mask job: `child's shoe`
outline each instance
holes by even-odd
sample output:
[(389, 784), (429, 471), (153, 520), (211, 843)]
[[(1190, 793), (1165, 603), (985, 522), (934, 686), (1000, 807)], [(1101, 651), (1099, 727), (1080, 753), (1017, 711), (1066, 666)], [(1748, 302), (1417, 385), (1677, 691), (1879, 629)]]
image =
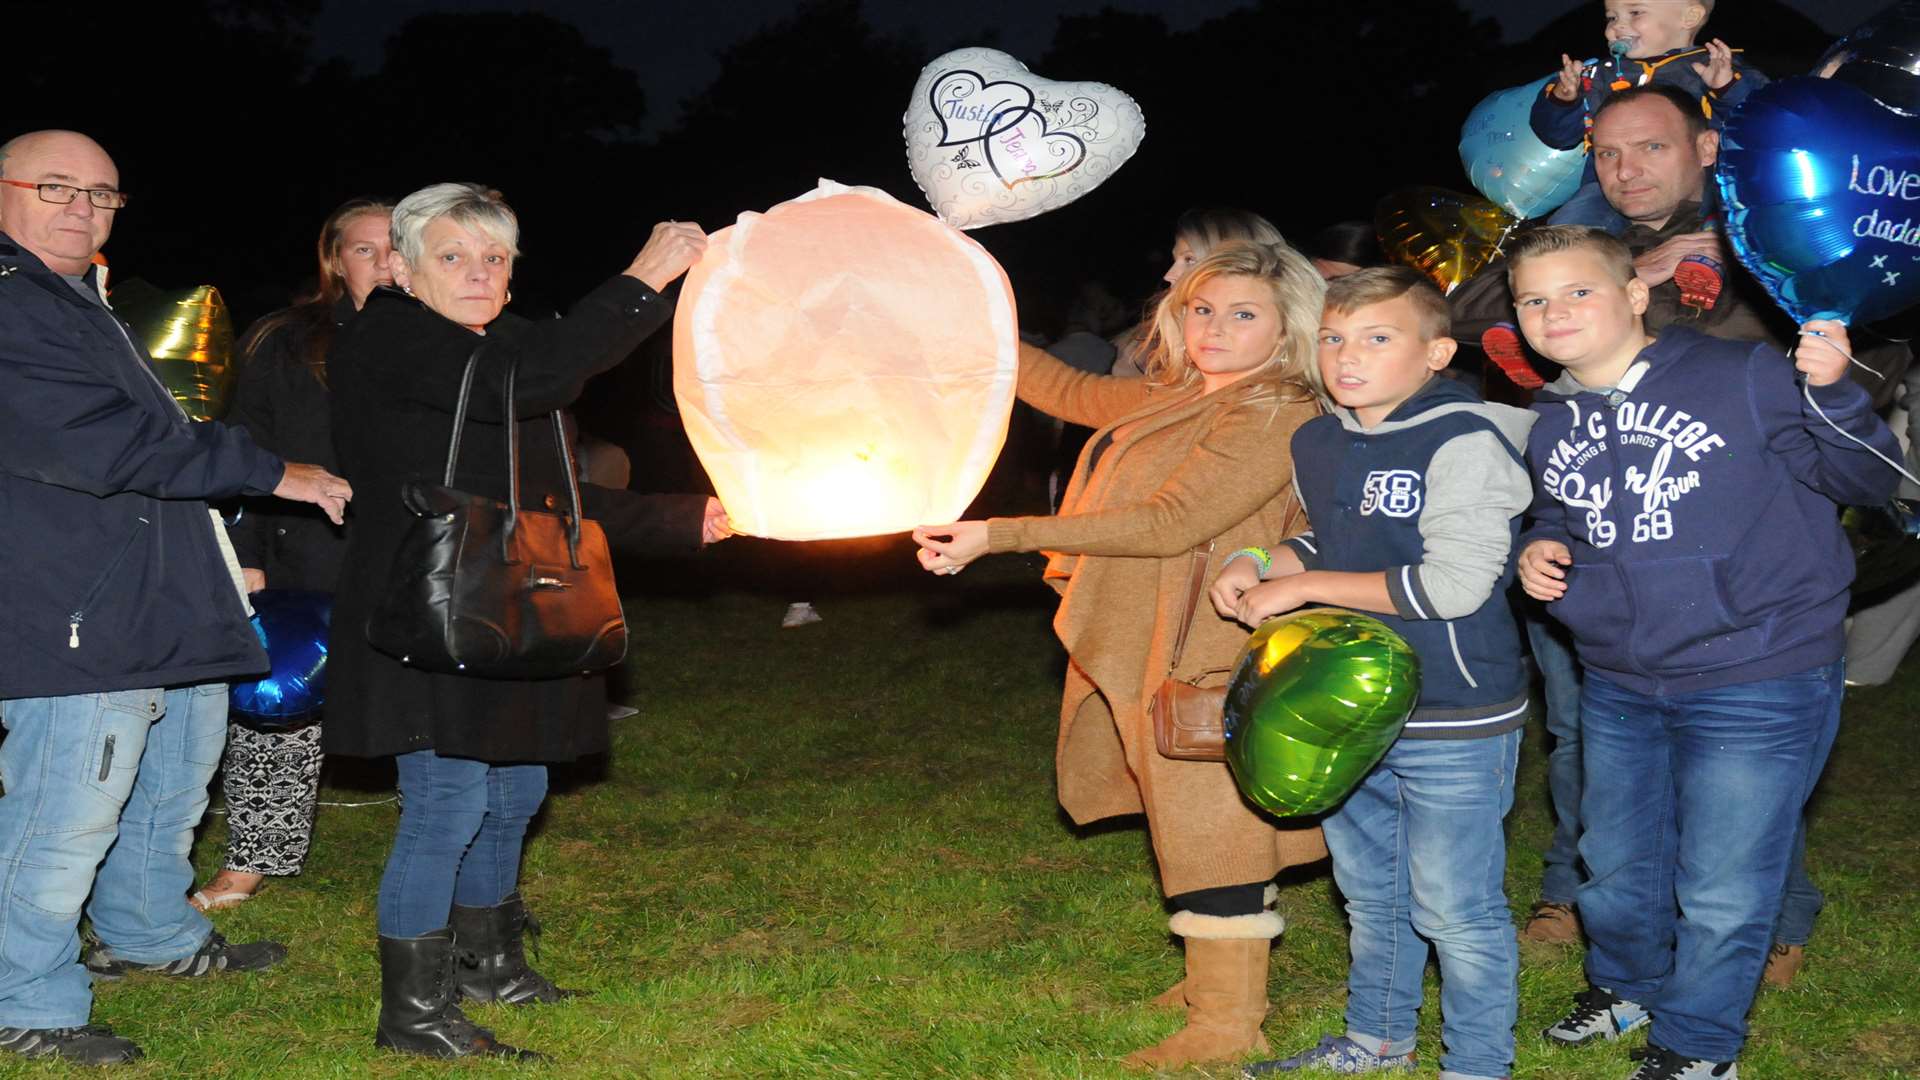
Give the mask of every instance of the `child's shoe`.
[(1665, 1048), (1650, 1044), (1644, 1049), (1631, 1052), (1630, 1057), (1641, 1062), (1627, 1080), (1738, 1080), (1737, 1064), (1733, 1062), (1719, 1062), (1686, 1058)]
[(1697, 313), (1704, 313), (1714, 307), (1724, 286), (1723, 264), (1716, 260), (1700, 254), (1685, 256), (1677, 264), (1673, 274), (1673, 281), (1680, 291), (1682, 303)]
[(1545, 381), (1528, 361), (1518, 328), (1514, 324), (1502, 322), (1495, 324), (1482, 334), (1481, 346), (1487, 357), (1518, 386), (1530, 390), (1544, 387)]
[(1573, 905), (1551, 901), (1541, 901), (1534, 904), (1525, 926), (1518, 935), (1521, 940), (1535, 943), (1574, 944), (1580, 941), (1582, 934), (1581, 924)]
[(1576, 995), (1574, 1008), (1566, 1017), (1543, 1031), (1544, 1038), (1565, 1046), (1581, 1045), (1599, 1039), (1611, 1040), (1650, 1023), (1650, 1017), (1646, 1010), (1637, 1004), (1623, 999), (1607, 990), (1595, 987)]
[(791, 603), (782, 618), (781, 629), (792, 629), (822, 622), (822, 618), (810, 603), (805, 601)]
[(1772, 946), (1763, 973), (1763, 984), (1782, 990), (1789, 987), (1805, 963), (1805, 947), (1801, 945), (1792, 945), (1776, 941)]
[(1317, 1046), (1289, 1058), (1255, 1063), (1243, 1069), (1243, 1077), (1256, 1078), (1282, 1072), (1310, 1069), (1341, 1074), (1359, 1074), (1384, 1071), (1412, 1071), (1415, 1066), (1415, 1055), (1411, 1053), (1385, 1057), (1375, 1054), (1343, 1035), (1323, 1037)]

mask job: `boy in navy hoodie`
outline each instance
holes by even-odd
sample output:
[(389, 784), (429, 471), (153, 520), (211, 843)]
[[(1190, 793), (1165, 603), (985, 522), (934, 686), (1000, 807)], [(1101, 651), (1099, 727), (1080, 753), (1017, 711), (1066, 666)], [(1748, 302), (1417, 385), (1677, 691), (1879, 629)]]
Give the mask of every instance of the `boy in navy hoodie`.
[[(1656, 83), (1671, 85), (1685, 92), (1715, 124), (1768, 80), (1756, 69), (1744, 66), (1731, 48), (1717, 38), (1700, 48), (1693, 44), (1715, 5), (1712, 0), (1606, 0), (1604, 7), (1610, 60), (1586, 65), (1563, 53), (1561, 70), (1535, 101), (1529, 118), (1532, 131), (1551, 148), (1568, 149), (1590, 145), (1591, 129), (1602, 104), (1619, 90)], [(1619, 231), (1626, 221), (1607, 201), (1598, 184), (1593, 159), (1589, 153), (1580, 190), (1548, 219), (1550, 223), (1588, 225)]]
[(1585, 964), (1590, 987), (1545, 1037), (1567, 1045), (1612, 1038), (1651, 1023), (1650, 1046), (1630, 1080), (1734, 1080), (1748, 1009), (1765, 962), (1798, 821), (1836, 732), (1843, 689), (1843, 628), (1854, 564), (1835, 504), (1874, 504), (1892, 495), (1897, 474), (1872, 451), (1896, 459), (1900, 450), (1859, 385), (1846, 378), (1848, 341), (1839, 322), (1808, 322), (1792, 362), (1770, 345), (1711, 338), (1677, 324), (1650, 338), (1642, 323), (1648, 295), (1624, 244), (1596, 229), (1552, 225), (1514, 239), (1508, 269), (1521, 328), (1533, 347), (1565, 368), (1564, 376), (1536, 395), (1529, 455), (1537, 495), (1518, 566), (1523, 588), (1568, 626), (1586, 674), (1582, 694), (1585, 835), (1578, 846), (1591, 874), (1577, 901), (1591, 944)]
[(1291, 1058), (1251, 1066), (1248, 1075), (1308, 1069), (1350, 1073), (1411, 1070), (1428, 942), (1439, 951), (1444, 1080), (1494, 1080), (1510, 1073), (1517, 1006), (1517, 944), (1505, 895), (1503, 820), (1512, 803), (1515, 764), (1528, 706), (1519, 633), (1505, 598), (1520, 517), (1532, 494), (1521, 451), (1534, 417), (1524, 410), (1486, 403), (1460, 383), (1436, 376), (1456, 350), (1444, 297), (1418, 272), (1398, 267), (1362, 270), (1329, 286), (1320, 330), (1318, 371), (1337, 409), (1300, 427), (1292, 441), (1295, 484), (1315, 530), (1273, 550), (1247, 549), (1229, 558), (1210, 594), (1217, 611), (1251, 625), (1306, 604), (1328, 604), (1375, 613), (1411, 644), (1421, 661), (1421, 695), (1401, 738), (1323, 825), (1350, 920), (1350, 964), (1346, 1030)]

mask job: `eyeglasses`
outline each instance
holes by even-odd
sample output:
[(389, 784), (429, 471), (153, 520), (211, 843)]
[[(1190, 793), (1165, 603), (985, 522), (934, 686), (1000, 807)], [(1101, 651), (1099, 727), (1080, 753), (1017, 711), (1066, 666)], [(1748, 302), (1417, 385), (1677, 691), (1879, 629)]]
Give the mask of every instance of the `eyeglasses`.
[(0, 183), (15, 187), (35, 189), (40, 200), (51, 204), (68, 205), (74, 202), (81, 194), (85, 194), (92, 205), (100, 209), (116, 210), (124, 208), (129, 200), (126, 193), (112, 189), (86, 189), (58, 183), (37, 183), (0, 178)]

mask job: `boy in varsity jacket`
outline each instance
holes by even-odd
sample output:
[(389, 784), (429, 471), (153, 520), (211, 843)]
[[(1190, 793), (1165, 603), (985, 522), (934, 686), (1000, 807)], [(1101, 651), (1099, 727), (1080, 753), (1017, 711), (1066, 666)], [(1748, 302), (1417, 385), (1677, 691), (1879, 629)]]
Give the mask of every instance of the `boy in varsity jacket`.
[(1518, 629), (1505, 599), (1520, 516), (1531, 496), (1521, 450), (1534, 417), (1523, 410), (1485, 403), (1462, 384), (1438, 376), (1455, 351), (1444, 297), (1418, 272), (1399, 267), (1362, 270), (1330, 284), (1320, 331), (1318, 370), (1337, 409), (1300, 427), (1292, 442), (1297, 487), (1314, 530), (1271, 551), (1248, 549), (1230, 558), (1210, 593), (1217, 611), (1251, 625), (1302, 605), (1329, 604), (1374, 613), (1406, 639), (1421, 659), (1421, 696), (1401, 738), (1322, 826), (1352, 926), (1346, 1030), (1293, 1057), (1251, 1066), (1252, 1075), (1316, 1068), (1346, 1073), (1411, 1068), (1428, 941), (1437, 948), (1440, 966), (1444, 1080), (1505, 1078), (1513, 1062), (1518, 947), (1503, 888), (1505, 860), (1503, 820), (1510, 807), (1528, 687)]
[(1538, 490), (1518, 569), (1523, 588), (1570, 628), (1582, 666), (1583, 856), (1591, 875), (1577, 902), (1590, 943), (1585, 966), (1591, 987), (1545, 1036), (1566, 1045), (1608, 1040), (1650, 1023), (1650, 1044), (1631, 1080), (1732, 1080), (1783, 892), (1797, 823), (1837, 731), (1843, 687), (1843, 623), (1854, 566), (1835, 504), (1875, 504), (1892, 496), (1898, 446), (1861, 387), (1847, 378), (1847, 333), (1838, 322), (1808, 322), (1792, 361), (1769, 345), (1712, 338), (1676, 324), (1651, 337), (1642, 321), (1648, 295), (1624, 243), (1597, 230), (1553, 225), (1515, 239), (1508, 268), (1521, 329), (1533, 347), (1565, 368), (1563, 377), (1536, 395), (1529, 459)]

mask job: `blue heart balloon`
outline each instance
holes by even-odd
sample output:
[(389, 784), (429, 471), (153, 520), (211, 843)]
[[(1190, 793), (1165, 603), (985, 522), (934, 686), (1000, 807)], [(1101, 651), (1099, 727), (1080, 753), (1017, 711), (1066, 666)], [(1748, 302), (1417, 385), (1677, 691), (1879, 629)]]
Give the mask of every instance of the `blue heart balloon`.
[(1548, 79), (1492, 93), (1472, 109), (1462, 129), (1459, 152), (1471, 182), (1485, 197), (1521, 219), (1534, 218), (1556, 209), (1578, 191), (1585, 162), (1584, 149), (1556, 150), (1543, 143), (1530, 129), (1529, 114)]
[(250, 600), (256, 612), (252, 623), (269, 657), (271, 672), (266, 678), (232, 685), (228, 705), (254, 728), (271, 729), (295, 727), (313, 715), (324, 702), (331, 604), (331, 594), (316, 591), (268, 589), (253, 593)]
[(1755, 93), (1726, 120), (1717, 175), (1726, 210), (1727, 234), (1737, 255), (1776, 302), (1798, 323), (1819, 317), (1865, 323), (1899, 312), (1920, 300), (1920, 120), (1899, 115), (1851, 85), (1810, 77), (1795, 77), (1770, 84)]

